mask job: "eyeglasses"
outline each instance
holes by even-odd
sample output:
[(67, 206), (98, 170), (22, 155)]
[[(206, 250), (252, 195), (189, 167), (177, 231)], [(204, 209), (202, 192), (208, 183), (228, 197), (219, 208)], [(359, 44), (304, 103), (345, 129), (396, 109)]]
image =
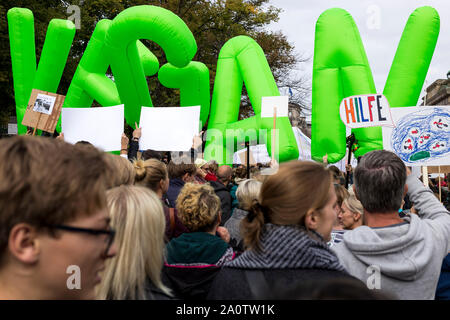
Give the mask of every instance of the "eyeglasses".
[(105, 234), (107, 235), (106, 242), (107, 243), (105, 253), (104, 251), (104, 256), (107, 256), (111, 246), (114, 241), (116, 231), (112, 228), (108, 230), (99, 229), (95, 229), (85, 228), (75, 227), (64, 225), (48, 225), (46, 226), (50, 228), (62, 230), (70, 232), (74, 232), (87, 233), (93, 235), (98, 235)]

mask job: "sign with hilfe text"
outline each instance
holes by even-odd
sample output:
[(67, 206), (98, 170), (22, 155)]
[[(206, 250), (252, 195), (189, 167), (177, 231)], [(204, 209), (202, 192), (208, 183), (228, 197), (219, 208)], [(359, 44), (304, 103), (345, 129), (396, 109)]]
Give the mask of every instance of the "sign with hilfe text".
[(347, 127), (354, 128), (358, 128), (378, 126), (394, 127), (395, 126), (392, 120), (390, 107), (386, 97), (381, 94), (372, 94), (368, 95), (363, 95), (351, 96), (343, 99), (340, 105), (340, 118)]

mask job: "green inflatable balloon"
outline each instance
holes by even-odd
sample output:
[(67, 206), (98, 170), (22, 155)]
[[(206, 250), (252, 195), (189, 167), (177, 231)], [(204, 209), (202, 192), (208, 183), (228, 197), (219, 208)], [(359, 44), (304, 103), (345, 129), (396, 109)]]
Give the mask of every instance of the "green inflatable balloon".
[[(312, 83), (313, 87), (312, 100), (311, 147), (312, 159), (322, 162), (323, 156), (328, 155), (328, 163), (335, 163), (344, 157), (346, 152), (346, 129), (339, 116), (339, 106), (343, 98), (353, 95), (376, 93), (374, 82), (365, 51), (357, 28), (350, 14), (341, 9), (336, 8), (325, 11), (318, 19), (316, 25)], [(368, 140), (372, 147), (382, 149), (381, 128), (355, 129), (355, 134), (361, 148), (368, 148), (364, 143)], [(363, 135), (367, 129), (367, 136)]]
[[(331, 9), (324, 12), (319, 18), (316, 25), (313, 77), (312, 122), (312, 158), (321, 162), (324, 155), (328, 154), (328, 162), (333, 163), (338, 161), (345, 156), (346, 150), (345, 127), (339, 116), (339, 105), (343, 98), (353, 95), (376, 93), (375, 87), (365, 52), (356, 26), (350, 14), (341, 9)], [(420, 93), (436, 44), (439, 31), (439, 16), (435, 9), (428, 7), (422, 7), (415, 10), (409, 18), (403, 33), (383, 91), (389, 102), (391, 107), (416, 106)], [(359, 147), (355, 154), (356, 158), (370, 151), (383, 148), (381, 132), (381, 127), (352, 129)]]
[[(231, 164), (235, 148), (235, 144), (239, 141), (253, 141), (257, 138), (263, 138), (268, 147), (269, 154), (271, 154), (271, 139), (266, 139), (273, 125), (273, 118), (261, 118), (261, 104), (263, 96), (280, 96), (279, 92), (262, 49), (254, 40), (246, 36), (238, 36), (226, 42), (219, 53), (210, 114), (208, 125), (207, 138), (204, 155), (205, 159), (214, 159), (223, 164)], [(275, 156), (282, 162), (298, 158), (298, 150), (294, 134), (288, 117), (281, 117), (276, 119), (279, 132), (278, 146)], [(255, 112), (255, 116), (237, 122), (241, 100), (242, 88), (244, 81), (249, 98)]]
[(428, 6), (424, 6), (415, 10), (410, 16), (405, 27), (390, 69), (383, 93), (387, 98), (391, 107), (414, 106), (417, 104), (436, 45), (440, 29), (440, 20), (438, 12), (433, 8)]
[(18, 123), (18, 134), (26, 134), (26, 127), (21, 124), (25, 113), (32, 89), (36, 89), (56, 93), (67, 59), (75, 33), (75, 26), (71, 21), (58, 19), (51, 20), (48, 27), (37, 70), (36, 69), (36, 61), (34, 31), (34, 19), (33, 14), (29, 9), (19, 8), (11, 8), (7, 14), (11, 56), (17, 119)]
[(146, 106), (153, 107), (145, 75), (145, 69), (140, 60), (139, 48), (137, 44), (138, 39), (147, 39), (155, 42), (162, 47), (169, 63), (176, 67), (181, 68), (187, 66), (195, 54), (197, 49), (196, 43), (192, 33), (182, 19), (170, 11), (160, 7), (145, 5), (128, 8), (114, 18), (105, 38), (105, 56), (110, 65), (121, 101), (125, 106), (125, 117), (129, 125), (134, 127), (135, 122), (139, 122), (141, 107)]
[(165, 87), (172, 88), (176, 88), (180, 89), (180, 106), (192, 106), (201, 105), (200, 120), (203, 125), (206, 124), (210, 110), (210, 92), (209, 69), (201, 62), (192, 61), (185, 68), (178, 68), (168, 63), (161, 67), (158, 74), (158, 79)]

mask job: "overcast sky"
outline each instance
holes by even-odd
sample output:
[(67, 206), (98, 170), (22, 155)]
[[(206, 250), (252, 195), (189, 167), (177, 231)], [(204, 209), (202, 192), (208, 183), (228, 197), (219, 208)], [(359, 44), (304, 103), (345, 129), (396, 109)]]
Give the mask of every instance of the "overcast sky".
[[(450, 0), (319, 0), (271, 0), (271, 4), (282, 9), (279, 21), (270, 25), (269, 30), (281, 30), (287, 37), (290, 42), (295, 45), (296, 52), (311, 57), (309, 62), (302, 64), (300, 72), (307, 74), (310, 80), (312, 75), (315, 24), (321, 13), (330, 8), (338, 7), (347, 10), (352, 16), (358, 28), (369, 62), (378, 92), (382, 92), (402, 33), (410, 14), (417, 8), (427, 5), (434, 7), (440, 15), (440, 31), (436, 47), (425, 82), (428, 86), (437, 79), (445, 79), (447, 73), (450, 69)], [(379, 13), (379, 25), (374, 18), (374, 11)], [(280, 94), (287, 94), (285, 91)]]

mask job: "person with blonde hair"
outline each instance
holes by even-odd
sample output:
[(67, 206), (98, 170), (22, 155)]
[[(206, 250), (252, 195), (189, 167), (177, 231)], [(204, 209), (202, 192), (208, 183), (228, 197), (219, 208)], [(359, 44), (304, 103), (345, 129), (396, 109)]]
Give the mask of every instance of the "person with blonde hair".
[(224, 263), (233, 259), (235, 254), (232, 248), (228, 245), (229, 239), (229, 234), (220, 233), (221, 238), (216, 235), (221, 220), (220, 201), (211, 186), (191, 183), (187, 183), (181, 191), (177, 199), (177, 204), (178, 215), (183, 225), (187, 227), (190, 232), (173, 239), (166, 246), (167, 255), (164, 271), (167, 280), (177, 297), (184, 299), (205, 299), (214, 278)]
[(160, 199), (149, 189), (137, 186), (120, 186), (107, 191), (107, 201), (111, 219), (111, 224), (116, 230), (116, 236), (118, 248), (116, 257), (108, 262), (103, 273), (103, 282), (97, 287), (98, 299), (104, 299), (121, 300), (125, 299), (140, 300), (149, 300), (170, 299), (171, 293), (170, 289), (164, 285), (161, 279), (161, 271), (163, 267), (165, 219)]
[(165, 238), (166, 242), (170, 241), (173, 238), (177, 237), (182, 234), (189, 231), (182, 223), (178, 217), (176, 208), (170, 208), (163, 198), (169, 187), (169, 179), (166, 165), (162, 162), (156, 159), (149, 159), (147, 160), (135, 160), (133, 163), (136, 173), (136, 177), (135, 181), (136, 185), (144, 186), (155, 192), (159, 199), (161, 199), (166, 220)]
[(262, 183), (254, 179), (248, 179), (241, 182), (236, 191), (236, 195), (239, 205), (233, 212), (232, 216), (224, 225), (228, 230), (230, 234), (230, 243), (241, 251), (243, 251), (243, 246), (241, 233), (240, 229), (241, 221), (245, 218), (248, 213), (248, 211), (252, 205), (253, 201), (258, 199)]
[(348, 190), (343, 186), (339, 184), (335, 183), (334, 182), (335, 194), (336, 192), (337, 202), (338, 206), (336, 208), (337, 212), (337, 216), (331, 233), (331, 240), (327, 244), (331, 247), (330, 248), (334, 245), (341, 242), (343, 240), (343, 236), (346, 230), (344, 228), (341, 224), (339, 219), (338, 217), (339, 215), (342, 211), (342, 206), (344, 199), (348, 198), (350, 194)]
[(233, 261), (226, 263), (213, 282), (208, 298), (214, 300), (243, 299), (276, 299), (270, 289), (276, 285), (287, 290), (308, 280), (319, 279), (347, 278), (358, 281), (348, 275), (336, 256), (327, 245), (336, 215), (337, 200), (330, 173), (323, 165), (309, 161), (293, 161), (281, 164), (278, 171), (266, 179), (262, 185), (258, 199), (254, 200), (247, 215), (242, 222), (243, 239), (246, 250)]
[(104, 153), (105, 160), (109, 165), (111, 169), (107, 171), (105, 179), (108, 190), (109, 189), (123, 185), (133, 185), (135, 180), (135, 175), (136, 173), (134, 168), (130, 161), (127, 159), (118, 155), (108, 153)]
[(358, 227), (363, 225), (363, 219), (364, 209), (360, 201), (356, 198), (355, 194), (351, 190), (349, 197), (345, 198), (342, 204), (342, 209), (338, 215), (339, 221), (345, 230), (352, 230)]

